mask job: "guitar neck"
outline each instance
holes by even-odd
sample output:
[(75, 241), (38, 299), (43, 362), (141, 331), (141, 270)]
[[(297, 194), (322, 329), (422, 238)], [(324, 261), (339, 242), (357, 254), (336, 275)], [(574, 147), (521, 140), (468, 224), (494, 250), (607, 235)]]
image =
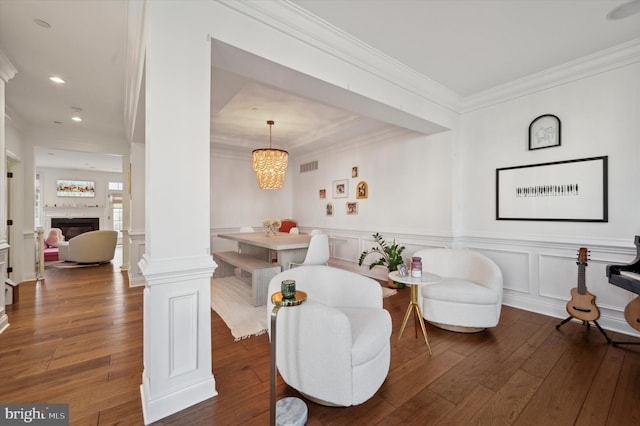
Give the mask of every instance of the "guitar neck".
[(585, 274), (586, 268), (584, 264), (579, 264), (578, 267), (578, 276), (577, 289), (578, 293), (582, 295), (586, 294), (587, 288), (586, 290), (586, 285)]

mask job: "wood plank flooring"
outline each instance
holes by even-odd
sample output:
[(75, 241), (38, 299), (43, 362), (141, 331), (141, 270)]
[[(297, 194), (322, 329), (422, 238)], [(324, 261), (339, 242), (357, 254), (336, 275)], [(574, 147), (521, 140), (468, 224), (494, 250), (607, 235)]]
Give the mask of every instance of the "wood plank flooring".
[[(504, 306), (499, 327), (477, 334), (452, 333), (427, 325), (433, 356), (429, 356), (421, 334), (417, 338), (411, 323), (399, 343), (395, 345), (402, 319), (409, 300), (409, 291), (405, 289), (383, 301), (393, 318), (391, 367), (387, 379), (375, 396), (362, 405), (346, 408), (328, 408), (309, 402), (309, 425), (529, 425), (640, 425), (640, 346), (613, 347), (596, 330), (571, 321), (556, 331), (557, 319)], [(143, 425), (139, 388), (142, 370), (142, 288), (129, 288), (126, 277), (114, 263), (96, 267), (76, 269), (47, 269), (44, 282), (20, 284), (20, 304), (6, 306), (11, 326), (0, 337), (0, 403), (70, 403), (71, 425)], [(159, 425), (267, 425), (269, 417), (269, 342), (266, 335), (235, 342), (221, 318), (212, 312), (212, 367), (219, 395), (155, 423)], [(280, 380), (278, 387), (279, 398), (298, 394)], [(607, 332), (615, 340), (634, 340), (626, 336)]]

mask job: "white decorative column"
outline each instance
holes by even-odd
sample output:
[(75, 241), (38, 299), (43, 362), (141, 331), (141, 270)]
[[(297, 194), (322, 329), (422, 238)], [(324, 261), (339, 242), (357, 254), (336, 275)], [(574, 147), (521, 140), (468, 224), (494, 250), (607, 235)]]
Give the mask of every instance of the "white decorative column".
[(7, 210), (6, 212), (7, 201), (6, 162), (5, 151), (6, 153), (5, 132), (5, 88), (6, 84), (15, 74), (17, 70), (1, 50), (0, 53), (0, 151), (1, 155), (0, 168), (0, 207), (0, 238), (0, 333), (2, 333), (9, 325), (5, 307), (6, 303), (5, 298), (5, 281), (7, 277), (7, 259), (9, 246), (7, 240)]
[(148, 1), (146, 5), (145, 119), (146, 123), (145, 152), (145, 253), (139, 265), (146, 282), (144, 294), (144, 366), (141, 389), (144, 421), (148, 424), (216, 395), (211, 359), (211, 331), (210, 282), (215, 266), (209, 252), (209, 199), (210, 65), (210, 46), (203, 20), (193, 13), (191, 7), (199, 2), (181, 1)]
[(122, 237), (122, 258), (121, 271), (129, 271), (130, 267), (130, 242), (129, 233), (131, 220), (131, 216), (130, 177), (130, 151), (122, 157), (122, 176), (123, 180), (122, 203), (122, 227), (121, 231)]

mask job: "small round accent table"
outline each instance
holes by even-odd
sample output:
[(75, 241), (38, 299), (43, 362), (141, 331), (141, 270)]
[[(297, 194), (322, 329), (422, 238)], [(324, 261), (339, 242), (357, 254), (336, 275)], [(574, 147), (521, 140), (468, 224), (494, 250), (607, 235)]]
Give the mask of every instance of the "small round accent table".
[(270, 426), (280, 425), (285, 426), (301, 426), (306, 424), (308, 416), (308, 409), (305, 403), (300, 398), (292, 397), (283, 398), (276, 403), (277, 369), (276, 362), (276, 322), (278, 311), (283, 307), (297, 306), (304, 302), (307, 298), (307, 294), (302, 291), (297, 291), (292, 299), (284, 299), (281, 292), (276, 292), (271, 296), (271, 300), (274, 305), (271, 315), (271, 344), (270, 348), (271, 364), (270, 415)]
[[(408, 320), (412, 312), (414, 312), (416, 319), (419, 323), (430, 355), (432, 355), (431, 347), (429, 343), (421, 309), (420, 310), (418, 292), (420, 286), (439, 281), (441, 277), (435, 274), (426, 272), (422, 272), (421, 277), (401, 276), (397, 270), (389, 273), (388, 277), (392, 280), (410, 286), (411, 294), (410, 302), (404, 317), (399, 336), (396, 344), (400, 341)], [(416, 330), (416, 339), (417, 337), (417, 324), (414, 323)]]

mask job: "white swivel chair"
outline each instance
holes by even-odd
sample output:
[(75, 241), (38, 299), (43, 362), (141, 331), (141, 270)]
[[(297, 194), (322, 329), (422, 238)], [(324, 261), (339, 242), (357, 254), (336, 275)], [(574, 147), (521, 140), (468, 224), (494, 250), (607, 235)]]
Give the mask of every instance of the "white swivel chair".
[(322, 230), (318, 229), (313, 229), (310, 233), (311, 236), (321, 234), (323, 233)]
[[(312, 401), (325, 405), (348, 406), (361, 404), (371, 398), (379, 389), (388, 374), (390, 362), (390, 340), (392, 324), (389, 312), (383, 308), (382, 289), (379, 283), (372, 279), (353, 272), (326, 266), (311, 265), (299, 267), (281, 272), (270, 281), (267, 295), (280, 291), (282, 280), (296, 280), (296, 289), (307, 293), (307, 300), (298, 306), (279, 309), (276, 322), (276, 364), (284, 381)], [(268, 328), (271, 334), (270, 317), (274, 306), (269, 295), (267, 303)]]
[(79, 263), (109, 263), (114, 257), (118, 236), (118, 232), (113, 230), (97, 230), (83, 233), (76, 236), (65, 242), (60, 242), (58, 246), (60, 260)]
[(292, 227), (291, 229), (290, 227), (289, 233), (292, 234), (299, 234), (299, 228), (297, 227)]
[(311, 238), (304, 261), (302, 263), (292, 262), (289, 263), (288, 270), (295, 266), (310, 265), (327, 265), (330, 257), (329, 240), (327, 234), (319, 234), (317, 235), (311, 236)]
[(477, 332), (497, 325), (500, 317), (503, 291), (502, 272), (494, 261), (480, 253), (469, 250), (439, 248), (419, 250), (412, 255), (422, 258), (423, 271), (434, 273), (443, 278), (438, 282), (422, 286), (420, 290), (421, 306), (424, 318), (431, 323), (446, 330), (461, 332)]

